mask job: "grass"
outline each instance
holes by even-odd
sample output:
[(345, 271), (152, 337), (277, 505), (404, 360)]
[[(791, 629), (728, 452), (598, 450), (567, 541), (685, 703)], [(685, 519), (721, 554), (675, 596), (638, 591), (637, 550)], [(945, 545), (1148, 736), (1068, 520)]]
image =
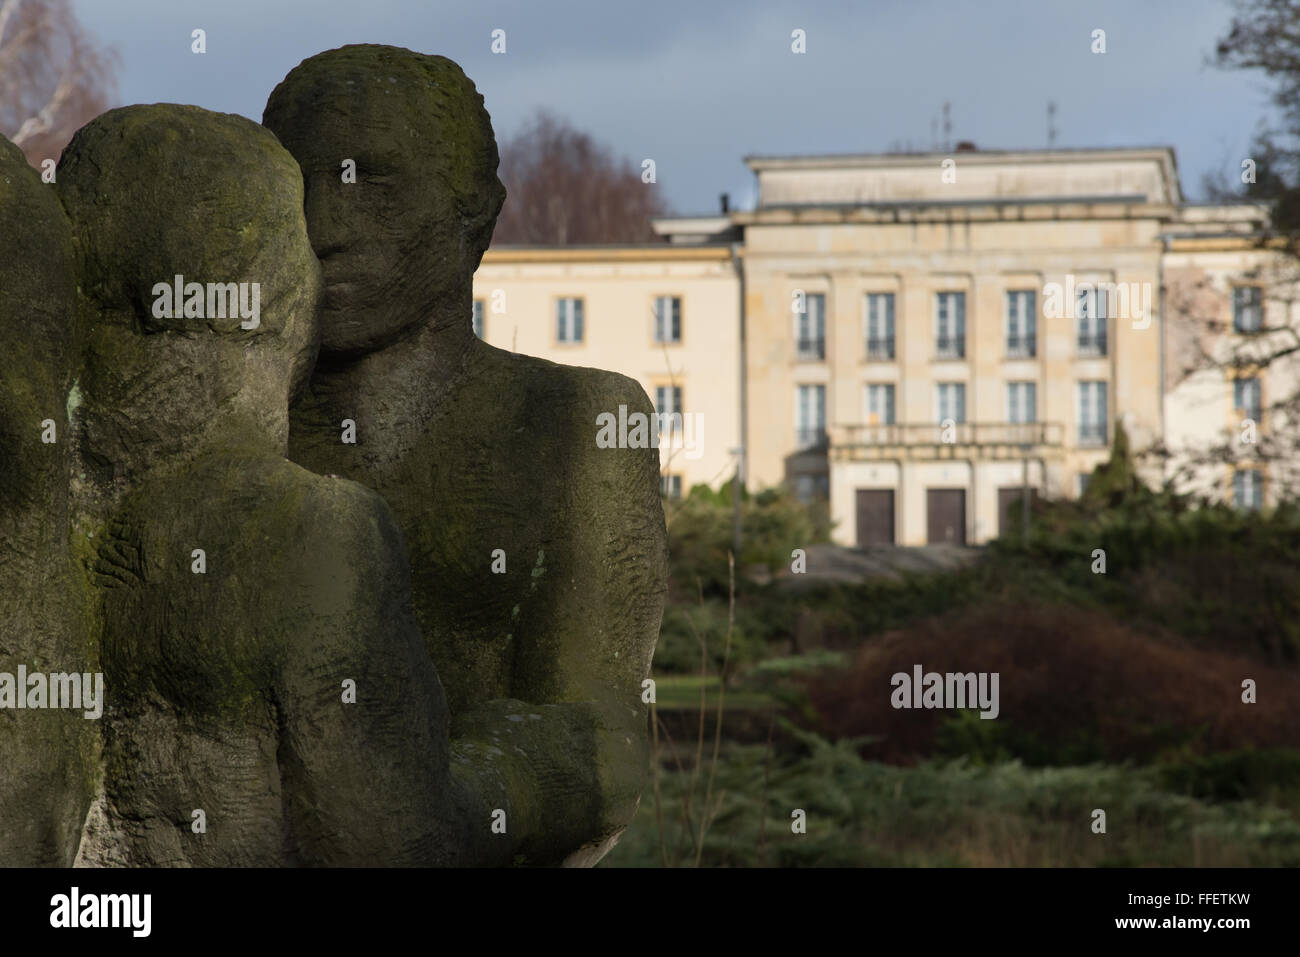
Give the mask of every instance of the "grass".
[[(1170, 791), (1162, 769), (1105, 765), (1030, 769), (1014, 761), (979, 767), (960, 760), (900, 767), (862, 760), (853, 741), (830, 742), (788, 727), (801, 741), (800, 753), (777, 758), (764, 745), (728, 745), (712, 767), (713, 793), (702, 843), (695, 849), (700, 807), (697, 797), (694, 829), (679, 813), (663, 819), (663, 847), (687, 848), (668, 864), (714, 866), (1300, 866), (1300, 807), (1239, 800), (1219, 802)], [(602, 866), (663, 866), (655, 805), (648, 801)], [(697, 769), (677, 765), (669, 755), (658, 779), (663, 807), (682, 808), (692, 787), (698, 788)], [(797, 809), (806, 812), (806, 834), (792, 833), (792, 814)], [(1106, 812), (1106, 834), (1093, 833), (1094, 809)]]
[[(748, 583), (737, 601), (734, 566), (720, 531), (695, 539), (684, 520), (670, 529), (685, 548), (654, 660), (658, 702), (651, 706), (654, 792), (602, 866), (1300, 866), (1300, 719), (1292, 704), (1300, 693), (1300, 510), (1289, 507), (1264, 516), (1190, 507), (1172, 498), (1128, 489), (1124, 480), (1097, 502), (1038, 504), (1030, 543), (994, 542), (975, 565), (944, 573), (793, 589)], [(970, 713), (897, 711), (889, 704), (890, 675), (918, 661), (931, 671), (996, 671), (1002, 675), (1000, 719), (983, 722)], [(1107, 553), (1107, 573), (1094, 574), (1091, 556), (1098, 547)], [(1242, 700), (1243, 676), (1258, 683), (1259, 701)], [(1106, 833), (1093, 831), (1098, 810), (1105, 812)]]
[[(656, 678), (656, 690), (657, 706), (660, 711), (695, 711), (701, 709), (701, 691), (704, 697), (703, 707), (707, 711), (716, 709), (721, 692), (721, 681), (715, 676), (685, 675), (669, 675)], [(728, 691), (726, 697), (726, 708), (730, 711), (762, 710), (772, 707), (774, 701), (771, 696), (758, 691)]]

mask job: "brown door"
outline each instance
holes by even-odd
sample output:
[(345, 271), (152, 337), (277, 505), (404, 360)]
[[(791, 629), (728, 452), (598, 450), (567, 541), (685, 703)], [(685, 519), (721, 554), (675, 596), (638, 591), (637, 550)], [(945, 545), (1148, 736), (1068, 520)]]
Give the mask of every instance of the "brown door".
[[(1007, 487), (998, 489), (998, 533), (1000, 537), (1010, 534), (1020, 516), (1022, 507), (1022, 487)], [(1036, 488), (1030, 488), (1030, 495), (1031, 504), (1036, 498), (1037, 492)]]
[(858, 489), (857, 494), (857, 545), (862, 546), (886, 544), (891, 545), (895, 543), (895, 504), (894, 491), (890, 489)]
[(927, 489), (928, 542), (932, 544), (946, 543), (964, 545), (966, 541), (966, 489)]

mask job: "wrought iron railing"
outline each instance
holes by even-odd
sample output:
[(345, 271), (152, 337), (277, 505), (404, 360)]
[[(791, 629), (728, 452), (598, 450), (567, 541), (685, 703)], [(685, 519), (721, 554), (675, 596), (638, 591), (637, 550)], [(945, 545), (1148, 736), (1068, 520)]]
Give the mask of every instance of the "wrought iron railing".
[(885, 337), (867, 338), (867, 359), (872, 360), (893, 360), (895, 356), (895, 341), (893, 336)]
[(960, 359), (965, 357), (965, 342), (964, 337), (941, 336), (937, 336), (936, 347), (936, 356), (941, 359)]
[(1107, 338), (1105, 332), (1079, 334), (1077, 342), (1079, 356), (1103, 357), (1107, 355)]
[(1032, 335), (1024, 335), (1022, 336), (1008, 336), (1007, 341), (1007, 356), (1011, 358), (1031, 358), (1036, 356), (1036, 337)]
[(825, 359), (825, 337), (811, 338), (800, 337), (797, 341), (797, 354), (799, 359), (808, 359), (821, 360)]
[(796, 440), (799, 450), (805, 450), (825, 447), (828, 442), (828, 435), (825, 429), (820, 427), (796, 428)]

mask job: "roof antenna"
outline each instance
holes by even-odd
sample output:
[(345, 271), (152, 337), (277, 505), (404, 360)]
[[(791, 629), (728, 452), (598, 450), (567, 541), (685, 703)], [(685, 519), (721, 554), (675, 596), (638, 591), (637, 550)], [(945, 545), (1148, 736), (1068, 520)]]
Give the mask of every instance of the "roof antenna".
[(1054, 122), (1057, 107), (1055, 101), (1049, 101), (1047, 105), (1047, 139), (1048, 149), (1052, 148), (1056, 140), (1057, 134), (1057, 129)]
[(943, 148), (945, 152), (951, 150), (951, 131), (950, 102), (945, 101), (943, 105), (943, 122), (944, 144)]

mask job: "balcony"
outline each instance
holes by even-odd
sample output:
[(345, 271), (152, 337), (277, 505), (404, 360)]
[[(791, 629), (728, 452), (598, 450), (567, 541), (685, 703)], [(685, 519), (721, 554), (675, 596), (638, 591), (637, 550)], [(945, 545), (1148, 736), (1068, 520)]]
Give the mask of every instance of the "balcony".
[(1006, 346), (1007, 350), (1007, 358), (1015, 359), (1022, 358), (1032, 358), (1036, 356), (1036, 338), (1033, 334), (1024, 336), (1012, 336), (1008, 337)]
[(950, 360), (965, 359), (965, 346), (964, 337), (957, 337), (939, 336), (936, 341), (936, 359)]
[(825, 359), (825, 337), (811, 338), (797, 338), (797, 358), (802, 361), (820, 361)]
[(867, 359), (871, 361), (891, 361), (895, 359), (895, 341), (892, 337), (868, 338), (867, 343)]
[(830, 452), (833, 459), (854, 461), (904, 460), (917, 461), (959, 459), (1017, 460), (1028, 454), (1039, 456), (1064, 448), (1064, 427), (1058, 423), (1037, 422), (1027, 423), (982, 422), (956, 424), (949, 434), (952, 442), (944, 442), (945, 431), (942, 425), (930, 423), (875, 425), (844, 425), (833, 427), (830, 436)]
[(1077, 341), (1078, 353), (1079, 357), (1103, 357), (1107, 355), (1107, 338), (1104, 332), (1096, 333), (1080, 333)]

